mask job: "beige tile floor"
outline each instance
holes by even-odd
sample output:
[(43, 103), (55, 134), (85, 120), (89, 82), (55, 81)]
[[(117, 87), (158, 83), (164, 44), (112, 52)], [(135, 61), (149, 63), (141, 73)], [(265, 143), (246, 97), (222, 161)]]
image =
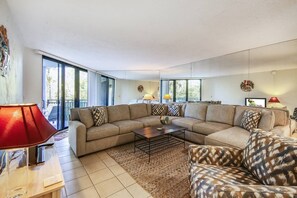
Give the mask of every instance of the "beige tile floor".
[(68, 142), (68, 137), (60, 141), (56, 141), (54, 146), (58, 154), (65, 182), (65, 186), (62, 190), (61, 198), (106, 198), (104, 197), (112, 198), (147, 198), (152, 196), (138, 184), (135, 181), (123, 168), (104, 151), (88, 155), (81, 158), (76, 158), (71, 149)]

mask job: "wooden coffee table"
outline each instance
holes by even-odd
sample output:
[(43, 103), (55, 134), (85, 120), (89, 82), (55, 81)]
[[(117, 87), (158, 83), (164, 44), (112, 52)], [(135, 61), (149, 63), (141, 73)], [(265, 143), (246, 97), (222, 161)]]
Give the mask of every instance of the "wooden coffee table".
[[(147, 154), (148, 154), (149, 158), (149, 163), (150, 161), (150, 156), (154, 153), (170, 147), (175, 146), (180, 144), (184, 144), (184, 149), (185, 147), (185, 132), (186, 128), (174, 125), (170, 124), (172, 125), (163, 125), (143, 128), (141, 129), (134, 130), (134, 153), (136, 152), (136, 148), (137, 148)], [(174, 137), (173, 135), (178, 135), (179, 138)], [(162, 130), (158, 130), (157, 128), (162, 128)]]

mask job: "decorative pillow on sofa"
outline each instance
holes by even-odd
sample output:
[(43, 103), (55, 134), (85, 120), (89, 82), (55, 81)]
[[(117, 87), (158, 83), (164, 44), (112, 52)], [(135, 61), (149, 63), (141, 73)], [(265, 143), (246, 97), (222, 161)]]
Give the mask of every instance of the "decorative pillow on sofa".
[(172, 105), (168, 105), (168, 109), (167, 114), (169, 116), (181, 116), (181, 105), (175, 104), (170, 104)]
[(258, 127), (258, 124), (261, 117), (261, 112), (257, 112), (252, 110), (245, 110), (244, 115), (243, 113), (243, 117), (241, 121), (241, 127), (251, 132), (252, 132), (252, 130)]
[(106, 117), (106, 113), (104, 112), (106, 112), (104, 107), (93, 107), (92, 109), (92, 113), (95, 126), (100, 126), (105, 123)]
[(152, 107), (152, 115), (156, 115), (160, 116), (162, 115), (166, 115), (167, 107), (166, 105), (160, 104), (152, 104), (151, 109)]
[(272, 132), (266, 132), (260, 129), (255, 129), (251, 134), (246, 147), (244, 150), (243, 159), (243, 165), (255, 176), (265, 185), (292, 186), (297, 186), (297, 157), (297, 141), (293, 139), (285, 137), (281, 137), (277, 135)]

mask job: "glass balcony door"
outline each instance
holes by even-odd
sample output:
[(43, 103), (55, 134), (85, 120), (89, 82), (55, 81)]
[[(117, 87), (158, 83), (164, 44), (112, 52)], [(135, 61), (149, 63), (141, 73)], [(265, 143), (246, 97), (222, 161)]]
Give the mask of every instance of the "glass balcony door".
[(88, 78), (87, 71), (81, 69), (64, 63), (47, 57), (43, 57), (43, 112), (46, 117), (50, 122), (56, 129), (61, 130), (68, 127), (69, 116), (70, 114), (70, 109), (76, 107), (83, 107), (87, 106), (87, 82)]

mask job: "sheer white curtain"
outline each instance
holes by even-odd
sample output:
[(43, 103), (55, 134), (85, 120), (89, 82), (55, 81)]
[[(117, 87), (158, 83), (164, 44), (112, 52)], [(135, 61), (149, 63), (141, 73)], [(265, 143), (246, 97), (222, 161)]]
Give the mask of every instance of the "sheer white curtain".
[(88, 71), (88, 106), (95, 106), (99, 105), (100, 98), (99, 97), (99, 91), (100, 75), (94, 72), (90, 71)]

